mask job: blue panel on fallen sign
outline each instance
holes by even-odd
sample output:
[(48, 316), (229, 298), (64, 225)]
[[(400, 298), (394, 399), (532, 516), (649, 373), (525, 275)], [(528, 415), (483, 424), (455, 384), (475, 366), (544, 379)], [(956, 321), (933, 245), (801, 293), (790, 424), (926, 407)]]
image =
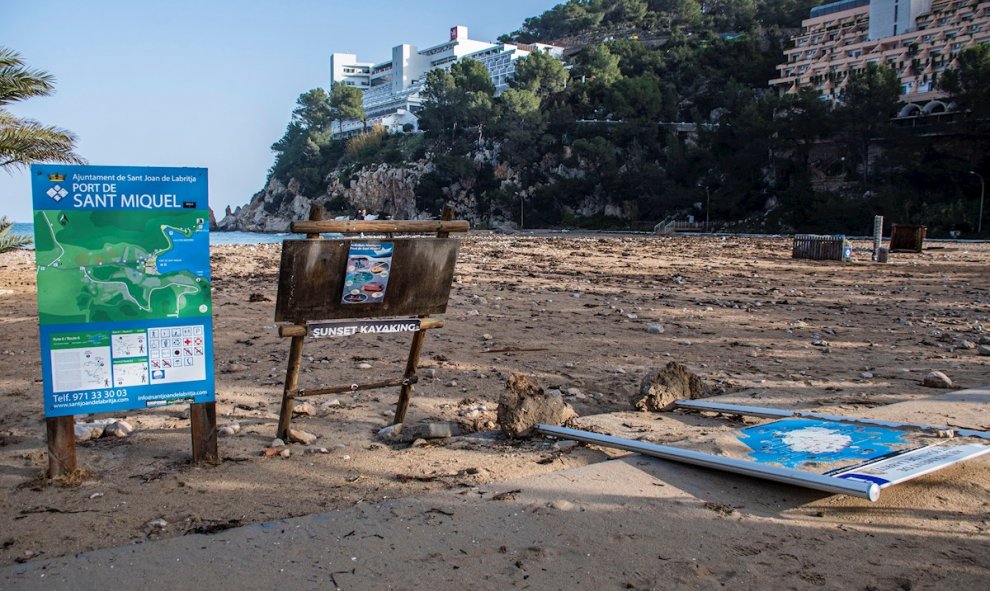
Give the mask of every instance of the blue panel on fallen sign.
[(851, 460), (867, 460), (883, 456), (896, 451), (895, 447), (909, 444), (903, 432), (881, 427), (804, 419), (785, 419), (741, 430), (740, 441), (753, 450), (749, 455), (754, 460), (761, 463), (774, 464), (795, 468), (808, 463), (828, 463)]

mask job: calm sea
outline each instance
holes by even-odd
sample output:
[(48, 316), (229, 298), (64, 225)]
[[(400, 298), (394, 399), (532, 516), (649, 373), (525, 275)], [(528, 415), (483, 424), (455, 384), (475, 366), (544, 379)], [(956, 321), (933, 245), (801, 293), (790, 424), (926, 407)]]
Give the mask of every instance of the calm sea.
[[(211, 245), (245, 244), (256, 244), (279, 243), (286, 239), (301, 238), (305, 235), (283, 233), (273, 234), (246, 232), (210, 232), (210, 241)], [(9, 233), (27, 235), (34, 237), (33, 223), (14, 223)]]

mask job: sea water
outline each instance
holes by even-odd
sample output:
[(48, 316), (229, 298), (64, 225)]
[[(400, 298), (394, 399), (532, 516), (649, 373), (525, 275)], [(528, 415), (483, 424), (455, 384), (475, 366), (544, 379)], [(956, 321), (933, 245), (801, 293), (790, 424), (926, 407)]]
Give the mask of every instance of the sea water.
[[(232, 245), (281, 243), (284, 239), (303, 239), (303, 234), (239, 232), (210, 232), (210, 245)], [(34, 238), (33, 223), (14, 223), (8, 233), (26, 235)]]

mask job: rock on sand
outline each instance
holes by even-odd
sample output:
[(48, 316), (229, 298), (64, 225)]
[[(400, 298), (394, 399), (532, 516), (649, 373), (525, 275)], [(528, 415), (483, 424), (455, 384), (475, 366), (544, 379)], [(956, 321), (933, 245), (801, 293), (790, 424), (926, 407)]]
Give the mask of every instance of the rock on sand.
[(694, 399), (712, 396), (718, 393), (716, 388), (708, 384), (682, 364), (672, 361), (663, 368), (652, 372), (645, 377), (641, 384), (640, 392), (632, 398), (633, 407), (640, 410), (653, 412), (667, 410), (674, 401), (680, 399)]
[(497, 415), (501, 430), (508, 436), (514, 438), (522, 438), (530, 436), (535, 425), (542, 423), (558, 426), (577, 415), (571, 406), (564, 402), (558, 390), (555, 395), (547, 392), (534, 380), (524, 375), (512, 374), (506, 383), (506, 388), (499, 401)]

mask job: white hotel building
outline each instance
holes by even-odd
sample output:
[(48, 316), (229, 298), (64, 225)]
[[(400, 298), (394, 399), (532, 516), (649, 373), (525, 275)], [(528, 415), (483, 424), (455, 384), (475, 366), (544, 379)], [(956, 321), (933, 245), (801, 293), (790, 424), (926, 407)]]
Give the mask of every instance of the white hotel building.
[[(364, 93), (363, 106), (370, 125), (381, 124), (390, 132), (399, 132), (407, 124), (417, 129), (416, 112), (421, 109), (422, 100), (420, 94), (429, 71), (438, 68), (449, 69), (452, 64), (462, 59), (469, 58), (482, 63), (488, 71), (498, 94), (508, 88), (508, 81), (515, 70), (515, 61), (537, 50), (545, 51), (557, 57), (562, 57), (563, 48), (544, 44), (520, 45), (486, 42), (469, 39), (467, 26), (451, 27), (449, 41), (421, 50), (409, 44), (393, 46), (391, 60), (375, 63), (359, 62), (355, 54), (333, 53), (330, 58), (330, 83), (342, 82), (359, 89)], [(364, 127), (360, 121), (344, 121), (343, 136), (354, 134)], [(334, 135), (340, 135), (339, 126), (333, 125)]]

